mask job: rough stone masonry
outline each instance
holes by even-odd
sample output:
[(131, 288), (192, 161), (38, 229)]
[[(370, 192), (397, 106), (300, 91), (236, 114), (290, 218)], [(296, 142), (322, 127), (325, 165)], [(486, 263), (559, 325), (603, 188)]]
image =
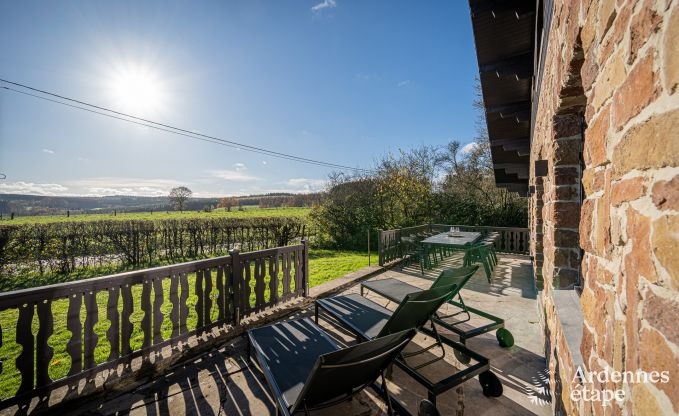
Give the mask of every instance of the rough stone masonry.
[[(556, 414), (637, 414), (660, 415), (679, 414), (679, 1), (663, 0), (554, 1), (548, 44), (531, 149), (531, 185), (535, 187), (529, 203), (531, 213), (532, 253), (535, 257), (536, 276), (543, 280), (542, 304), (545, 316), (546, 346), (556, 399)], [(581, 291), (580, 300), (584, 323), (580, 350), (586, 371), (668, 371), (668, 382), (637, 382), (630, 380), (580, 382), (574, 377), (576, 370), (553, 299), (556, 290), (572, 290), (577, 286)], [(623, 390), (624, 398), (604, 405), (601, 401), (572, 400), (572, 390)], [(548, 175), (535, 177), (535, 160), (548, 160)]]

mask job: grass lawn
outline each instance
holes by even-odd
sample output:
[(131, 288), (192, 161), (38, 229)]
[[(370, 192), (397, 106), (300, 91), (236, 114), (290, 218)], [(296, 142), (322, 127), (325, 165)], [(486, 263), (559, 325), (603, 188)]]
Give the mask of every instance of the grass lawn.
[(29, 216), (18, 216), (12, 221), (6, 215), (0, 221), (0, 225), (7, 224), (43, 223), (58, 222), (81, 221), (118, 220), (151, 220), (174, 219), (211, 218), (233, 218), (278, 217), (306, 217), (310, 211), (309, 207), (260, 208), (256, 206), (245, 206), (243, 212), (233, 208), (230, 212), (223, 209), (216, 209), (211, 212), (195, 211), (189, 211), (181, 212), (173, 211), (167, 212), (163, 211), (149, 212), (119, 213), (116, 215), (106, 213), (98, 214), (79, 214), (68, 217), (64, 215)]
[[(367, 253), (358, 252), (311, 249), (309, 258), (310, 286), (315, 286), (357, 270), (368, 265)], [(16, 324), (18, 317), (18, 311), (14, 309), (0, 312), (0, 325), (2, 329), (2, 345), (0, 349), (0, 359), (4, 365), (0, 376), (0, 398), (7, 398), (13, 396), (19, 386), (21, 378), (14, 362), (23, 349), (16, 342)], [(54, 323), (54, 332), (47, 343), (54, 348), (54, 355), (50, 363), (49, 374), (51, 378), (56, 380), (65, 376), (70, 368), (71, 360), (65, 349), (72, 333), (66, 328), (68, 301), (64, 298), (52, 303)], [(95, 350), (95, 359), (97, 363), (105, 362), (110, 352), (110, 346), (105, 336), (110, 324), (106, 317), (107, 292), (98, 292), (97, 299), (99, 318), (95, 326), (95, 332), (99, 337), (99, 342)], [(134, 304), (131, 320), (134, 325), (131, 343), (133, 349), (139, 349), (144, 341), (140, 323), (143, 316), (140, 302), (142, 286), (137, 285), (132, 288)], [(169, 279), (165, 279), (163, 286), (164, 292), (164, 302), (160, 308), (165, 316), (161, 331), (165, 339), (170, 337), (172, 326), (169, 317), (172, 305), (169, 299)], [(195, 281), (195, 273), (189, 276), (190, 294), (187, 303), (189, 310), (187, 324), (189, 329), (195, 328), (197, 317), (194, 307), (198, 297), (194, 294)], [(33, 315), (33, 335), (37, 334), (39, 328), (37, 315)], [(216, 301), (210, 314), (214, 320), (217, 316)], [(251, 301), (254, 305), (254, 279), (250, 279), (253, 290)], [(81, 309), (81, 323), (85, 320), (84, 304)], [(119, 310), (122, 310), (122, 300), (119, 300)], [(373, 264), (378, 260), (373, 254)], [(217, 296), (214, 290), (212, 295)], [(266, 297), (270, 296), (267, 290)]]
[[(326, 250), (316, 250), (312, 249), (309, 254), (310, 272), (310, 287), (316, 286), (325, 282), (368, 266), (368, 258), (367, 253), (363, 252), (340, 251)], [(371, 264), (375, 265), (378, 259), (376, 253), (371, 253)]]

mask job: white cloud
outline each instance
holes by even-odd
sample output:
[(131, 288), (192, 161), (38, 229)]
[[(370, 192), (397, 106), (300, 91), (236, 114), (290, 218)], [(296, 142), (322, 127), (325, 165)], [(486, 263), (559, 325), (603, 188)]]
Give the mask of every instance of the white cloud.
[(410, 84), (411, 81), (409, 80), (404, 80), (399, 82), (398, 82), (397, 86), (399, 87), (403, 87), (409, 84)]
[(264, 165), (267, 165), (267, 161), (262, 161), (263, 166)]
[(96, 196), (164, 196), (168, 195), (169, 191), (168, 189), (164, 189), (149, 187), (120, 187), (116, 188), (89, 188), (87, 195)]
[(42, 151), (44, 153), (50, 154), (54, 154), (55, 152), (53, 150), (45, 148), (43, 148)]
[(5, 194), (29, 194), (33, 195), (56, 196), (65, 194), (68, 188), (62, 185), (54, 183), (38, 183), (18, 181), (20, 182), (6, 183), (0, 183), (0, 193)]
[(382, 79), (382, 75), (377, 73), (357, 73), (353, 76), (357, 79), (363, 81), (381, 81)]
[(118, 196), (122, 195), (129, 196), (166, 196), (172, 188), (178, 186), (187, 185), (186, 183), (174, 180), (149, 178), (101, 177), (91, 178), (73, 181), (67, 183), (71, 188), (77, 190), (79, 195), (88, 196), (102, 196), (113, 195)]
[(460, 150), (463, 153), (468, 153), (472, 151), (479, 146), (478, 145), (476, 142), (471, 142), (462, 147)]
[(26, 182), (0, 183), (0, 194), (7, 194), (11, 193), (50, 196), (90, 196), (94, 197), (105, 196), (166, 196), (173, 187), (185, 185), (191, 187), (189, 183), (166, 179), (160, 179), (108, 177), (97, 177), (71, 181), (67, 181), (62, 184), (52, 183), (40, 183)]
[(323, 10), (324, 9), (335, 8), (336, 6), (336, 1), (334, 0), (325, 0), (313, 6), (311, 9), (313, 12), (317, 13)]
[(260, 178), (246, 173), (241, 170), (235, 169), (237, 170), (208, 170), (205, 172), (212, 177), (224, 180), (235, 182), (246, 182), (259, 180)]
[(235, 163), (234, 166), (235, 170), (239, 172), (240, 172), (247, 169), (246, 165), (242, 163)]
[(312, 192), (319, 191), (324, 188), (328, 181), (324, 179), (300, 178), (292, 178), (287, 181), (287, 185), (292, 188), (290, 191), (295, 192)]

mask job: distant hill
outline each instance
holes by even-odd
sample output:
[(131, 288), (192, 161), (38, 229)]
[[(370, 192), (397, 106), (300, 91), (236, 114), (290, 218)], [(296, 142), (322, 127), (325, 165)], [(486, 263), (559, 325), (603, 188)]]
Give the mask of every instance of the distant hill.
[[(0, 214), (7, 215), (14, 213), (18, 215), (51, 215), (62, 214), (68, 211), (72, 213), (116, 212), (140, 212), (173, 210), (168, 197), (118, 196), (84, 197), (62, 196), (49, 196), (10, 194), (0, 194)], [(240, 205), (257, 205), (269, 207), (282, 206), (308, 206), (320, 199), (320, 194), (311, 194), (273, 193), (269, 194), (243, 196), (238, 198)], [(199, 210), (218, 207), (219, 198), (191, 198), (187, 204), (187, 210)]]

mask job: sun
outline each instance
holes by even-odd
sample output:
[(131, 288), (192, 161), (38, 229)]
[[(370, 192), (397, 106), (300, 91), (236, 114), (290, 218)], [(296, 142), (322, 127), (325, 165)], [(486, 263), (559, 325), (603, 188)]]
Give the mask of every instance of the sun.
[(133, 115), (137, 115), (146, 116), (156, 114), (161, 110), (165, 103), (165, 89), (162, 81), (156, 72), (147, 67), (139, 65), (128, 65), (116, 71), (111, 78), (110, 88), (116, 107)]

